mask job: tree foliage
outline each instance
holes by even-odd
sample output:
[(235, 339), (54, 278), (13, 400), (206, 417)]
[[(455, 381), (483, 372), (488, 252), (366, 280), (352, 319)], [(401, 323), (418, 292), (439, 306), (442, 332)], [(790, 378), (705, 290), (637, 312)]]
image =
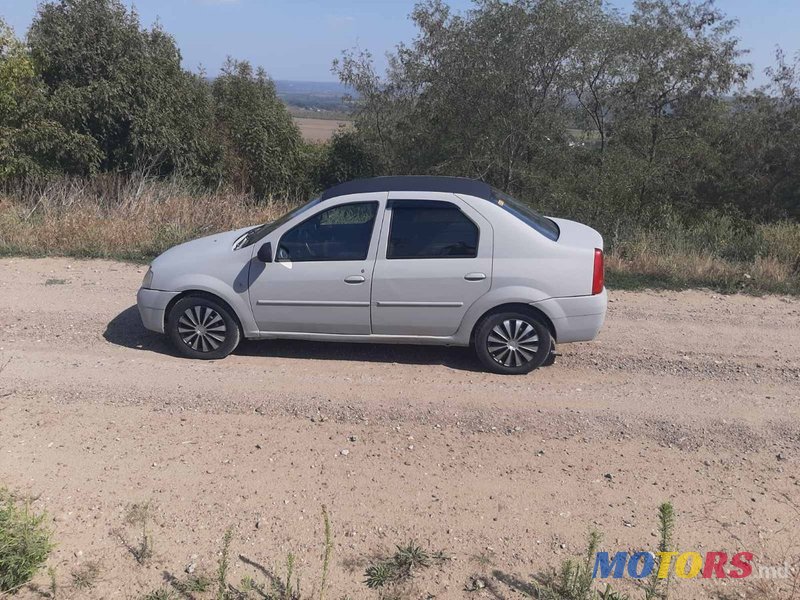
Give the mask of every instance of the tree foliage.
[(239, 188), (255, 190), (259, 195), (266, 195), (294, 187), (300, 157), (301, 139), (299, 131), (276, 94), (274, 85), (263, 69), (254, 69), (247, 61), (235, 61), (229, 59), (223, 67), (221, 75), (214, 81), (213, 92), (218, 130), (225, 148), (224, 172)]
[(720, 146), (727, 150), (712, 189), (721, 203), (734, 197), (746, 214), (762, 219), (770, 220), (788, 216), (800, 220), (800, 53), (791, 60), (781, 51), (776, 52), (776, 65), (768, 70), (770, 80), (766, 86), (751, 92), (738, 94), (733, 101), (731, 110), (725, 115), (725, 122), (719, 141)]
[(610, 234), (633, 222), (648, 223), (677, 214), (683, 219), (700, 219), (710, 208), (745, 216), (776, 218), (797, 214), (797, 146), (798, 112), (796, 66), (779, 61), (770, 90), (745, 91), (751, 70), (734, 32), (734, 24), (709, 0), (637, 0), (627, 16), (596, 0), (476, 0), (471, 10), (455, 14), (443, 0), (427, 0), (417, 4), (412, 14), (419, 33), (410, 45), (400, 44), (390, 58), (386, 74), (376, 72), (370, 53), (349, 50), (333, 64), (336, 74), (358, 92), (357, 135), (385, 172), (462, 175), (486, 180), (543, 208), (587, 220)]
[(97, 157), (91, 138), (64, 127), (52, 117), (52, 103), (27, 49), (14, 35), (12, 30), (0, 18), (0, 181), (5, 179), (72, 170), (90, 172)]
[(102, 172), (144, 172), (161, 176), (175, 174), (196, 179), (207, 186), (229, 185), (263, 195), (307, 193), (308, 183), (296, 181), (302, 147), (299, 132), (275, 93), (273, 84), (262, 69), (253, 69), (248, 63), (230, 60), (212, 84), (203, 73), (191, 73), (182, 68), (181, 55), (173, 38), (158, 25), (144, 29), (135, 10), (129, 10), (121, 0), (52, 0), (41, 4), (23, 45), (3, 24), (0, 32), (0, 180), (52, 172), (86, 175)]
[(355, 90), (355, 128), (338, 132), (326, 145), (305, 144), (264, 70), (231, 58), (214, 79), (184, 70), (175, 40), (158, 25), (146, 28), (122, 0), (46, 0), (41, 6), (23, 43), (0, 21), (0, 181), (56, 173), (87, 175), (144, 171), (157, 176), (181, 175), (208, 187), (231, 187), (265, 196), (299, 197), (347, 179), (384, 174), (435, 174), (477, 177), (551, 212), (587, 221), (600, 228), (611, 241), (629, 226), (679, 220), (702, 223), (711, 210), (739, 226), (747, 219), (800, 218), (800, 65), (779, 52), (766, 87), (747, 90), (750, 69), (731, 22), (711, 0), (636, 0), (626, 15), (601, 0), (474, 0), (471, 10), (456, 12), (443, 0), (422, 0), (411, 13), (418, 35), (392, 52), (386, 72), (379, 74), (368, 51), (348, 50), (333, 66), (341, 80)]
[(66, 128), (91, 137), (100, 155), (97, 169), (113, 171), (140, 168), (165, 173), (194, 163), (203, 151), (200, 137), (203, 123), (196, 120), (198, 107), (202, 112), (203, 94), (199, 94), (194, 77), (181, 69), (181, 56), (173, 39), (158, 26), (148, 30), (141, 28), (137, 14), (130, 10), (119, 0), (58, 0), (41, 6), (28, 34), (32, 60), (50, 96), (54, 118)]

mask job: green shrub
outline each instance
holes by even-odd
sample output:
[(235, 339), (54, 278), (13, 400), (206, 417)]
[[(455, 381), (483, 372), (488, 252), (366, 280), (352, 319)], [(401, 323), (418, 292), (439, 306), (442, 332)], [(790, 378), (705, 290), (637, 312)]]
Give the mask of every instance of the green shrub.
[(398, 545), (394, 554), (369, 566), (365, 572), (364, 584), (371, 589), (378, 589), (405, 583), (409, 581), (414, 577), (415, 573), (428, 568), (435, 564), (440, 565), (448, 559), (443, 552), (430, 552), (418, 545), (412, 540), (404, 546)]
[(28, 501), (23, 502), (4, 489), (0, 489), (0, 592), (13, 592), (28, 582), (44, 565), (52, 548), (50, 531), (45, 524), (46, 513), (36, 514), (32, 513)]

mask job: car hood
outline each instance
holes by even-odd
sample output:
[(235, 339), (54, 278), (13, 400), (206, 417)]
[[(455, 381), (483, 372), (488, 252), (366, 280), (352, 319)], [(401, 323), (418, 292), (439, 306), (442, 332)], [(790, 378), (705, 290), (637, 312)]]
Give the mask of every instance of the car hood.
[(583, 224), (570, 220), (552, 217), (548, 217), (559, 226), (560, 233), (557, 242), (560, 244), (578, 247), (594, 249), (603, 249), (603, 239), (599, 232), (592, 228)]
[(200, 260), (206, 260), (216, 255), (231, 253), (235, 241), (253, 227), (246, 227), (239, 229), (215, 234), (193, 240), (173, 247), (158, 256), (152, 263), (154, 269), (166, 263), (194, 262)]

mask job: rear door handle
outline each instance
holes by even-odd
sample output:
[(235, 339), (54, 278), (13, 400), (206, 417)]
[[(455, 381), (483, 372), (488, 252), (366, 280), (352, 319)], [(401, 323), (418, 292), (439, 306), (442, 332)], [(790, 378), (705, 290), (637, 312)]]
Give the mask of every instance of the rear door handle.
[(486, 274), (478, 272), (472, 272), (474, 273), (469, 273), (464, 276), (464, 279), (468, 281), (480, 281), (486, 279)]
[(345, 283), (352, 284), (359, 284), (365, 282), (365, 277), (360, 275), (351, 275), (353, 276), (349, 276), (344, 279)]

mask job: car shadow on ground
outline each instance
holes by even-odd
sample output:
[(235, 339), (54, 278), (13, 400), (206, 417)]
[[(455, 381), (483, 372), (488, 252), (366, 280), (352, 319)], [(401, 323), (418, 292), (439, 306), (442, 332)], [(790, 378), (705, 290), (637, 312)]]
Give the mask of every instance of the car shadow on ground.
[[(295, 358), (308, 359), (391, 363), (421, 365), (442, 365), (452, 369), (476, 372), (483, 372), (482, 368), (471, 349), (460, 347), (426, 346), (302, 341), (296, 340), (275, 340), (253, 341), (244, 340), (233, 353), (240, 356)], [(109, 342), (119, 346), (173, 356), (180, 356), (172, 347), (166, 336), (150, 332), (142, 326), (136, 306), (131, 306), (120, 313), (107, 324), (103, 337)]]
[(135, 305), (126, 309), (113, 318), (106, 326), (103, 336), (110, 343), (128, 348), (149, 351), (172, 356), (179, 356), (177, 352), (173, 349), (166, 336), (152, 332), (144, 328), (140, 319), (137, 307)]

